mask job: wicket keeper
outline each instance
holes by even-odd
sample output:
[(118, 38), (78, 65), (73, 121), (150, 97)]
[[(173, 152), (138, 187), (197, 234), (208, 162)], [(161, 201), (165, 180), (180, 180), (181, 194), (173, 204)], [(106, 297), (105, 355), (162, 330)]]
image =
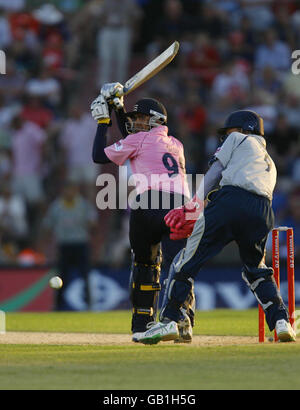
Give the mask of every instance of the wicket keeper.
[(255, 296), (265, 312), (266, 320), (270, 331), (276, 330), (279, 341), (284, 342), (295, 341), (296, 335), (289, 322), (288, 311), (283, 301), (273, 276), (273, 269), (264, 264), (264, 254), (267, 237), (275, 222), (272, 207), (272, 197), (277, 175), (275, 164), (267, 152), (264, 134), (263, 120), (255, 111), (241, 110), (230, 114), (223, 127), (219, 131), (223, 144), (215, 154), (213, 163), (205, 175), (203, 184), (204, 196), (219, 184), (220, 188), (211, 195), (211, 201), (192, 223), (186, 217), (202, 200), (199, 189), (190, 207), (186, 205), (170, 211), (165, 218), (167, 224), (184, 237), (186, 233), (186, 228), (190, 227), (190, 234), (185, 248), (179, 252), (173, 262), (168, 287), (168, 300), (160, 315), (160, 322), (154, 325), (139, 338), (143, 344), (152, 344), (178, 338), (178, 322), (182, 305), (189, 293), (197, 273), (206, 262), (217, 254), (231, 241), (236, 241), (243, 265), (242, 277)]

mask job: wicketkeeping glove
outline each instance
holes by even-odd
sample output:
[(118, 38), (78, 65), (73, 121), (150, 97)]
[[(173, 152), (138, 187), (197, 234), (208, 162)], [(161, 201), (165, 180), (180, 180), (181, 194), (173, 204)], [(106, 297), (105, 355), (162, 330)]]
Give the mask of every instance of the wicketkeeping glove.
[(171, 240), (178, 240), (186, 238), (188, 238), (191, 234), (193, 230), (195, 222), (194, 220), (188, 220), (187, 222), (178, 229), (176, 228), (170, 228), (170, 234), (169, 236)]
[(196, 221), (204, 208), (204, 201), (201, 200), (195, 195), (191, 201), (181, 207), (172, 210), (168, 212), (164, 219), (167, 226), (169, 226), (171, 229), (178, 230), (185, 225), (187, 221), (189, 221), (189, 225), (193, 225)]

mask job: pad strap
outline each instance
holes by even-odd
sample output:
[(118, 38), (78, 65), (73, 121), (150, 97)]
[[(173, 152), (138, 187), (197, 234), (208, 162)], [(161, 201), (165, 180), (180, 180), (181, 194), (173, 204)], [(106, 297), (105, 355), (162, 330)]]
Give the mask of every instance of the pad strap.
[(139, 288), (138, 286), (137, 288), (135, 283), (132, 284), (132, 288), (134, 289), (138, 289), (142, 291), (159, 291), (161, 290), (161, 286), (159, 282), (155, 283), (151, 283), (139, 284)]
[(151, 308), (143, 308), (133, 307), (133, 313), (135, 314), (144, 315), (153, 316), (154, 312), (154, 310), (151, 306)]

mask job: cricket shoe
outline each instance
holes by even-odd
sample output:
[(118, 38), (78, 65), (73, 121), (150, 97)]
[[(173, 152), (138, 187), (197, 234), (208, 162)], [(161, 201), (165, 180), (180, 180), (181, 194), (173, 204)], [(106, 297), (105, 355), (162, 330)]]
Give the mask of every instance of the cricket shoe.
[(132, 340), (133, 342), (138, 343), (140, 342), (140, 338), (144, 335), (145, 332), (136, 332), (132, 334)]
[(156, 344), (162, 341), (169, 341), (173, 340), (178, 339), (179, 335), (178, 327), (176, 321), (171, 321), (166, 323), (164, 322), (157, 322), (139, 337), (139, 342), (146, 344)]
[[(145, 331), (143, 332), (136, 332), (132, 334), (132, 341), (136, 343), (138, 343), (142, 340), (140, 340), (144, 335)], [(148, 323), (147, 324), (146, 326), (147, 330), (149, 329), (157, 323), (158, 322), (152, 321)]]
[(296, 341), (296, 334), (292, 327), (290, 323), (283, 319), (279, 320), (277, 320), (275, 328), (279, 342), (289, 342)]
[(179, 320), (178, 325), (179, 337), (173, 341), (175, 342), (173, 343), (191, 343), (192, 341), (193, 329), (192, 331), (191, 321), (189, 317), (186, 313), (184, 313), (184, 317)]

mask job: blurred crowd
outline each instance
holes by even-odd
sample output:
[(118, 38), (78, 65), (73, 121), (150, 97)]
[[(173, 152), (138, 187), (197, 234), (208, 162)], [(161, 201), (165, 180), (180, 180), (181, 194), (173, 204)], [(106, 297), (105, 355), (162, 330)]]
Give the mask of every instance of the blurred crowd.
[[(159, 99), (167, 108), (170, 133), (182, 141), (185, 149), (187, 174), (206, 173), (208, 160), (218, 147), (217, 129), (232, 110), (246, 108), (256, 110), (264, 119), (268, 149), (277, 166), (278, 180), (273, 201), (277, 224), (294, 226), (296, 255), (300, 256), (300, 76), (292, 72), (292, 52), (300, 47), (300, 0), (60, 0), (45, 2), (37, 0), (0, 0), (0, 49), (6, 53), (6, 74), (0, 74), (0, 264), (51, 264), (57, 256), (57, 246), (84, 242), (91, 249), (91, 262), (115, 266), (126, 266), (130, 254), (128, 239), (128, 211), (101, 211), (96, 208), (96, 177), (101, 172), (118, 173), (112, 164), (99, 167), (92, 163), (91, 154), (96, 125), (89, 112), (90, 104), (104, 82), (116, 81), (123, 82), (176, 39), (180, 42), (180, 53), (168, 67), (125, 100), (126, 107), (143, 95)], [(121, 137), (114, 125), (111, 129), (111, 142)]]

